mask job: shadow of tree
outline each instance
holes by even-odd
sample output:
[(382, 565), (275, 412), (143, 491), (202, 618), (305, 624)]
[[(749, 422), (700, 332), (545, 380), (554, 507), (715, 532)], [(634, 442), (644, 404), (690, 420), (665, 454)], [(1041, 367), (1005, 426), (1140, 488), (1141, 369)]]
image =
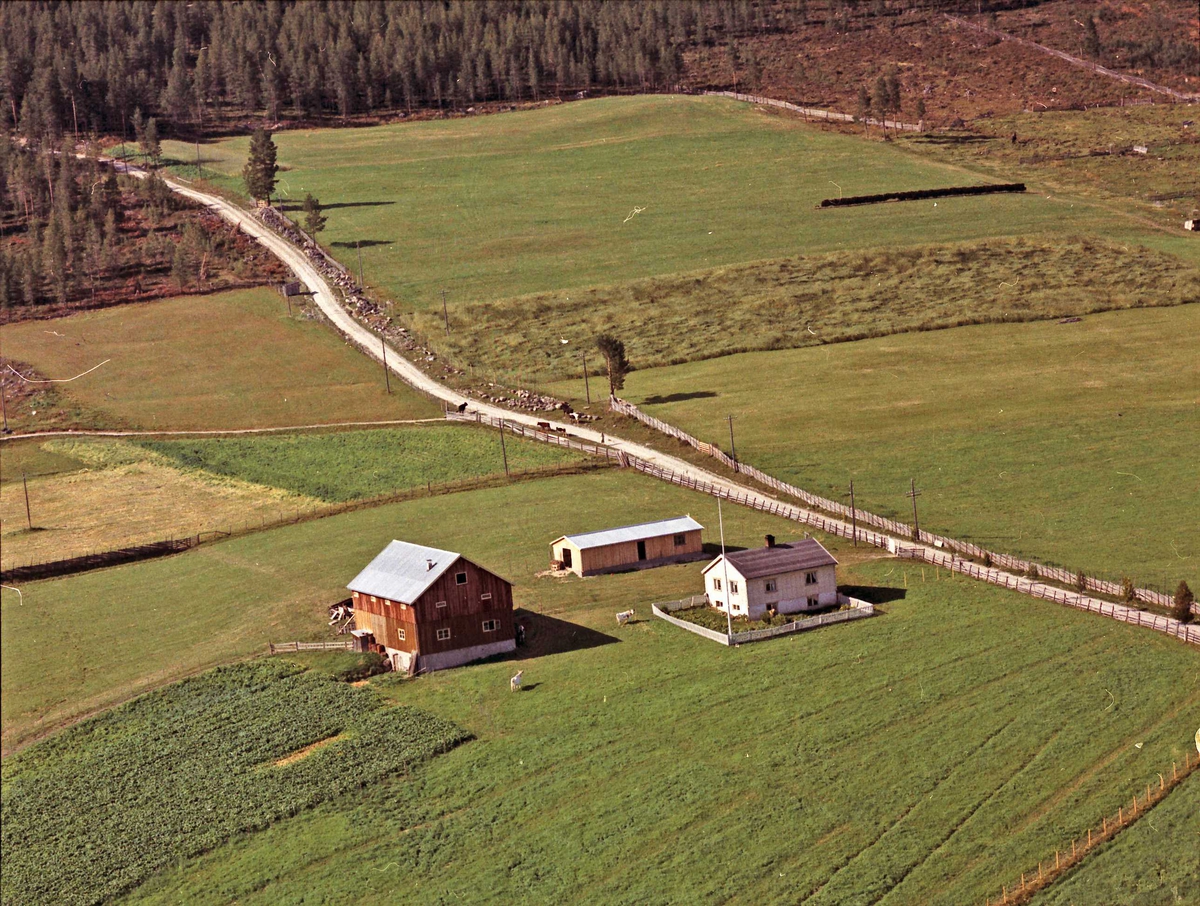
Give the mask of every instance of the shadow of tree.
[(693, 392), (684, 392), (671, 394), (663, 396), (657, 395), (646, 397), (642, 402), (647, 405), (653, 405), (684, 401), (696, 399), (716, 398), (720, 394), (710, 391), (695, 391)]
[(346, 242), (342, 241), (330, 243), (331, 247), (348, 249), (365, 248), (390, 245), (392, 241), (382, 240), (365, 239), (354, 242)]

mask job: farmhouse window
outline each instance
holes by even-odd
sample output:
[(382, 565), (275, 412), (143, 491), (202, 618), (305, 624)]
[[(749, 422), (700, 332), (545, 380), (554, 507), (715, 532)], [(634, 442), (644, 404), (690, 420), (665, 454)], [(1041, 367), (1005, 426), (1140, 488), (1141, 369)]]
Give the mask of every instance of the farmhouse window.
[(498, 623), (496, 620), (486, 620), (482, 622), (482, 632), (491, 632), (496, 631)]
[(488, 601), (492, 599), (492, 593), (485, 593), (481, 595), (480, 601)]
[(720, 591), (722, 588), (721, 578), (714, 578), (713, 583), (714, 590)]
[(442, 628), (437, 630), (436, 635), (437, 640), (440, 641), (449, 640), (451, 636), (451, 632), (449, 628)]
[(737, 581), (730, 581), (730, 590), (731, 594), (738, 594), (739, 589)]
[(434, 604), (436, 608), (443, 608), (447, 606), (447, 602), (443, 600), (444, 601), (438, 601)]
[(405, 641), (406, 637), (406, 630), (402, 628), (397, 629), (398, 637), (399, 641)]
[(765, 586), (764, 590), (767, 592), (774, 592), (777, 590), (776, 579), (769, 579), (765, 581)]
[(807, 600), (807, 606), (810, 608), (816, 607), (819, 603), (819, 599), (814, 597), (808, 597)]
[(677, 547), (686, 545), (686, 536), (683, 534), (675, 534), (674, 537), (674, 545)]
[(467, 572), (458, 572), (455, 576), (456, 585), (463, 585), (467, 584)]
[(816, 572), (807, 572), (805, 577), (805, 581), (806, 585), (817, 584), (818, 581)]

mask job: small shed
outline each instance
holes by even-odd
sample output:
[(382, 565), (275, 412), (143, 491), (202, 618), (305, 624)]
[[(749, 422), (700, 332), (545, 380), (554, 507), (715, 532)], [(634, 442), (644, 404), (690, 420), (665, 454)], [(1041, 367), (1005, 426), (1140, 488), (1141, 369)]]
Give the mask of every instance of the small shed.
[(569, 570), (582, 577), (610, 572), (650, 567), (703, 558), (702, 526), (689, 515), (656, 521), (560, 537), (551, 543), (551, 559), (553, 567)]
[(731, 614), (755, 620), (763, 618), (769, 609), (779, 613), (794, 613), (837, 604), (836, 560), (815, 538), (777, 544), (773, 535), (767, 535), (765, 547), (729, 553), (712, 561), (704, 570), (706, 596), (710, 604), (724, 611), (732, 604)]
[(516, 648), (511, 583), (455, 552), (394, 540), (346, 586), (352, 591), (355, 627), (352, 631), (357, 649), (377, 651), (387, 657), (395, 670), (411, 673), (444, 669), (512, 650)]

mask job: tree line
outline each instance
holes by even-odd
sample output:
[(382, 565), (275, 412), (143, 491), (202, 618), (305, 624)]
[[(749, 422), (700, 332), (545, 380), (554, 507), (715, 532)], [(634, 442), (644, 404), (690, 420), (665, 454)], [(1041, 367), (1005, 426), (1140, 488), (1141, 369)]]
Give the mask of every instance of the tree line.
[(670, 88), (681, 79), (684, 49), (736, 36), (792, 26), (802, 4), (771, 5), (740, 0), (656, 0), (617, 4), (601, 0), (493, 2), (433, 2), (385, 3), (374, 0), (195, 3), (161, 0), (151, 3), (117, 0), (106, 3), (12, 2), (0, 5), (0, 117), (30, 140), (56, 142), (63, 133), (130, 135), (135, 115), (154, 116), (172, 133), (203, 131), (228, 114), (264, 111), (268, 118), (339, 116), (430, 107), (459, 108), (478, 102), (535, 100), (558, 93), (600, 87), (643, 91)]

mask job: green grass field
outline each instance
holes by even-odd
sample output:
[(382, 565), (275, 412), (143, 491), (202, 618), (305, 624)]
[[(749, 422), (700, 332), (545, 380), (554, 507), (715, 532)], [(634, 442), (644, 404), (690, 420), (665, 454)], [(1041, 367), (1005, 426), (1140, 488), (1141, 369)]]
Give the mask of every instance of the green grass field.
[(154, 441), (143, 441), (140, 446), (169, 458), (183, 468), (234, 478), (332, 502), (369, 498), (404, 489), (504, 473), (504, 452), (511, 471), (520, 472), (561, 467), (588, 459), (571, 451), (514, 437), (507, 440), (503, 451), (498, 433), (456, 425), (427, 425), (401, 428), (319, 434)]
[[(813, 207), (823, 198), (891, 190), (961, 185), (993, 179), (868, 141), (808, 127), (802, 121), (720, 98), (654, 96), (599, 100), (494, 116), (338, 131), (279, 132), (280, 195), (298, 202), (310, 191), (328, 207), (329, 223), (321, 241), (348, 265), (357, 265), (355, 242), (360, 242), (367, 281), (385, 290), (404, 311), (440, 308), (439, 290), (448, 288), (452, 305), (583, 287), (782, 256), (1010, 236), (1093, 234), (1138, 226), (1106, 211), (1102, 216), (1078, 199), (1047, 198), (1039, 194), (950, 199), (927, 205), (890, 204), (825, 211)], [(205, 147), (207, 166), (234, 192), (249, 140), (240, 137)], [(164, 143), (165, 154), (183, 161), (193, 158), (192, 148)]]
[[(379, 688), (386, 696), (453, 722), (478, 738), (401, 780), (383, 780), (160, 872), (130, 898), (139, 902), (289, 902), (300, 898), (387, 902), (399, 888), (417, 902), (659, 902), (668, 890), (674, 902), (957, 903), (975, 901), (1114, 807), (1189, 747), (1200, 690), (1195, 686), (1196, 652), (1166, 637), (895, 561), (831, 540), (843, 581), (872, 588), (885, 613), (875, 619), (762, 644), (725, 649), (649, 617), (648, 603), (698, 590), (700, 563), (585, 580), (536, 578), (556, 534), (689, 511), (711, 528), (713, 501), (629, 473), (607, 472), (397, 504), (230, 541), (171, 559), (28, 586), (23, 607), (4, 591), (4, 716), (10, 741), (37, 729), (37, 718), (147, 686), (202, 660), (222, 661), (251, 651), (273, 613), (322, 628), (321, 605), (391, 536), (457, 549), (511, 579), (530, 632), (520, 663), (485, 664)], [(796, 537), (782, 521), (730, 506), (725, 527), (731, 544), (758, 544), (764, 531)], [(184, 596), (190, 605), (163, 622), (153, 609)], [(618, 629), (612, 614), (633, 605), (641, 620)], [(510, 695), (507, 677), (520, 666), (529, 689)]]
[[(4, 762), (3, 903), (98, 904), (138, 885), (152, 873), (243, 834), (252, 833), (322, 801), (344, 796), (365, 783), (376, 783), (468, 740), (468, 735), (454, 725), (414, 709), (389, 707), (376, 695), (288, 662), (261, 660), (257, 663), (221, 668), (144, 697), (73, 728)], [(170, 779), (160, 776), (163, 764), (172, 765)]]
[[(386, 393), (381, 369), (319, 322), (288, 318), (284, 299), (271, 289), (254, 289), (117, 307), (54, 320), (5, 325), (2, 330), (5, 356), (35, 367), (46, 379), (70, 378), (106, 361), (102, 367), (71, 383), (55, 385), (61, 400), (49, 410), (32, 405), (9, 408), (9, 425), (16, 431), (31, 431), (62, 427), (137, 427), (149, 429), (227, 429), (313, 424), (342, 421), (437, 417), (441, 412), (432, 401), (394, 380), (391, 396)], [(94, 414), (82, 421), (73, 411), (79, 405)]]
[(1099, 314), (1075, 324), (1042, 323), (970, 327), (799, 350), (749, 354), (630, 374), (624, 396), (656, 415), (728, 450), (727, 415), (733, 414), (738, 456), (775, 476), (848, 503), (848, 483), (854, 479), (858, 505), (883, 515), (910, 519), (909, 478), (923, 490), (918, 510), (923, 528), (1075, 568), (1174, 588), (1181, 577), (1200, 585), (1200, 494), (1191, 450), (1200, 424), (1200, 371), (1183, 338), (1200, 335), (1200, 306)]

